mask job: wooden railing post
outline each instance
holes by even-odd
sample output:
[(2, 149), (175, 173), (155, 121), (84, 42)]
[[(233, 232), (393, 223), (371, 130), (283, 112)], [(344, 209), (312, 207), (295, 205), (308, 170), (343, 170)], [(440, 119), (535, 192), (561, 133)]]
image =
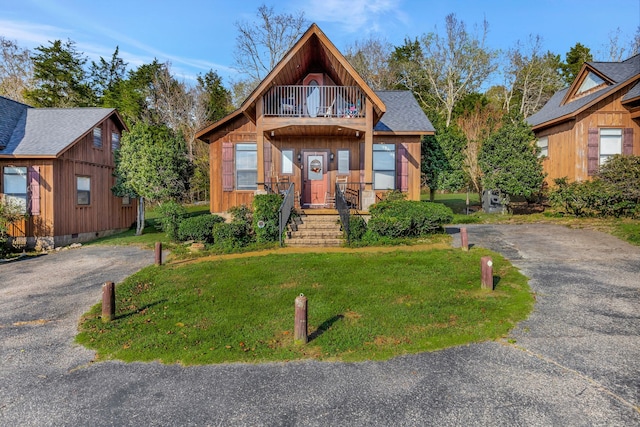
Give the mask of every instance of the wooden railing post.
[(102, 321), (106, 323), (109, 322), (115, 318), (115, 286), (113, 282), (105, 282), (102, 287)]
[(493, 265), (491, 257), (487, 256), (481, 257), (481, 272), (482, 280), (481, 278), (482, 285), (482, 289), (493, 290)]
[(461, 247), (463, 251), (467, 251), (469, 250), (467, 228), (463, 227), (460, 230), (461, 243)]
[(294, 344), (305, 344), (308, 342), (307, 327), (307, 298), (302, 294), (295, 299), (295, 314), (294, 337)]
[(155, 245), (155, 265), (162, 265), (162, 243), (160, 242), (156, 242)]

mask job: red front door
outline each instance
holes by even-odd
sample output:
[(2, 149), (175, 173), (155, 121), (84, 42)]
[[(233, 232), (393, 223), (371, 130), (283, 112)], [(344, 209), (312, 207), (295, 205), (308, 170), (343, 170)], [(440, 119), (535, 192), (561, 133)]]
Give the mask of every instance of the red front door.
[(322, 207), (324, 206), (328, 188), (328, 176), (326, 168), (327, 164), (327, 152), (304, 152), (304, 178), (303, 201), (304, 207)]

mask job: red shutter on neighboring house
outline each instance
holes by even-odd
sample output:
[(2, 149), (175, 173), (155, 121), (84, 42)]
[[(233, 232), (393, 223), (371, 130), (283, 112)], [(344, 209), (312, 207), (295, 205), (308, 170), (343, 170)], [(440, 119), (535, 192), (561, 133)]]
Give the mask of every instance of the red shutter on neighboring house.
[(632, 155), (633, 153), (633, 128), (627, 128), (623, 129), (623, 147), (622, 154), (625, 155)]
[(33, 216), (36, 215), (40, 215), (40, 179), (39, 166), (29, 166), (27, 173), (28, 190), (29, 200), (29, 214)]
[(396, 188), (403, 192), (408, 192), (408, 150), (404, 144), (397, 145), (397, 151), (396, 166), (397, 170), (396, 175)]
[(587, 174), (590, 176), (595, 175), (598, 171), (599, 167), (599, 133), (597, 128), (590, 128), (588, 131), (588, 138), (587, 161), (588, 161), (587, 168)]
[(264, 175), (264, 182), (268, 184), (271, 180), (271, 176), (275, 175), (272, 170), (272, 146), (271, 142), (265, 140), (263, 143), (263, 153)]
[(234, 172), (233, 143), (229, 142), (222, 142), (222, 183), (223, 191), (233, 191), (234, 179)]

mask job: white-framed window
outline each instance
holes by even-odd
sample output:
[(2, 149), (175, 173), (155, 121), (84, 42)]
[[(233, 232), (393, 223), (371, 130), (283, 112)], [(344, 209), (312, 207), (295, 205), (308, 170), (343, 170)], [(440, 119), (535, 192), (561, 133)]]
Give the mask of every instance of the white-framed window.
[(375, 190), (386, 190), (395, 188), (395, 167), (396, 161), (394, 144), (373, 144), (373, 185)]
[(91, 197), (90, 198), (91, 188), (91, 178), (86, 176), (76, 176), (77, 184), (77, 205), (90, 205)]
[(294, 149), (282, 149), (281, 168), (281, 174), (293, 174), (293, 169)]
[(98, 127), (97, 127), (93, 129), (93, 144), (95, 148), (102, 148), (102, 128)]
[(112, 151), (115, 151), (120, 148), (120, 134), (117, 132), (113, 131), (111, 134), (111, 143)]
[(538, 157), (548, 157), (548, 137), (544, 136), (546, 137), (542, 137), (537, 140), (537, 145), (539, 149)]
[(240, 143), (235, 146), (236, 150), (235, 154), (236, 188), (238, 190), (253, 190), (257, 189), (257, 143)]
[(25, 213), (27, 206), (27, 167), (4, 167), (3, 171), (4, 195), (6, 202), (20, 206), (21, 212)]
[(599, 153), (599, 164), (602, 165), (611, 157), (616, 154), (622, 154), (622, 129), (602, 128), (600, 130)]
[(350, 173), (350, 168), (349, 164), (350, 160), (350, 154), (349, 150), (337, 150), (337, 157), (338, 175), (346, 175)]

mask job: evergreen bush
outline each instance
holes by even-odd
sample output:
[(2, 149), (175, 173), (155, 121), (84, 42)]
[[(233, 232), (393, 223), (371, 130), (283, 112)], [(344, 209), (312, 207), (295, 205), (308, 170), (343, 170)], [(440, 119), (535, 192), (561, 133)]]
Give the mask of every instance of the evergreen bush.
[(217, 215), (200, 215), (183, 219), (178, 226), (177, 236), (180, 241), (194, 240), (199, 242), (208, 243), (213, 243), (214, 239), (213, 234), (213, 228), (215, 224), (224, 222), (224, 218)]

